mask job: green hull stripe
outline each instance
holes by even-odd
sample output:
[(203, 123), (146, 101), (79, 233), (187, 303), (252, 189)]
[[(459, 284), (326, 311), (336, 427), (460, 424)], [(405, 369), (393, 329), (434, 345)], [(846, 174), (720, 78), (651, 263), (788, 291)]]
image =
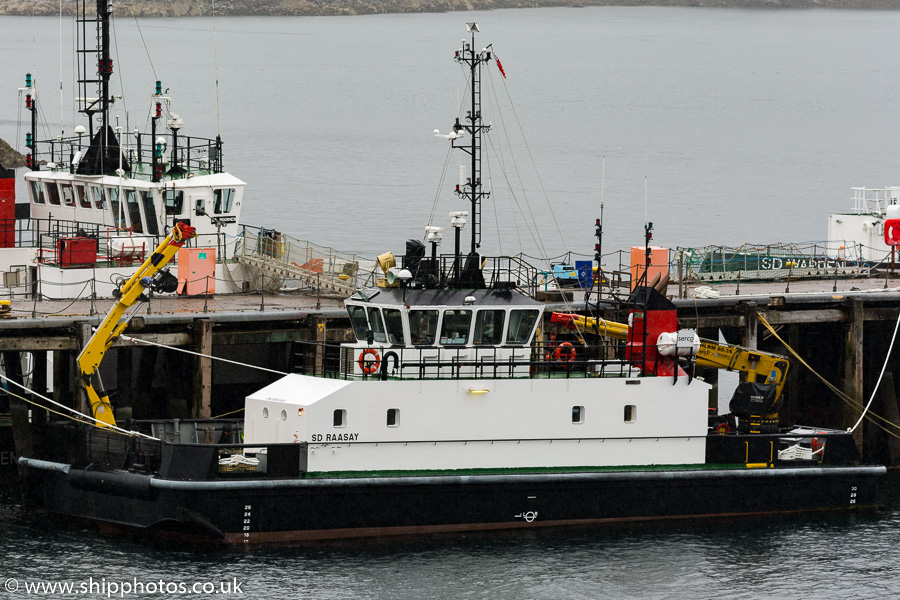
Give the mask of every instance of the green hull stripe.
[(685, 465), (662, 465), (616, 466), (548, 467), (542, 468), (529, 467), (513, 468), (489, 468), (449, 470), (395, 470), (373, 471), (313, 471), (300, 476), (312, 479), (339, 478), (378, 477), (448, 476), (485, 475), (585, 473), (604, 472), (643, 472), (688, 471), (736, 469), (746, 470), (746, 464), (687, 464)]

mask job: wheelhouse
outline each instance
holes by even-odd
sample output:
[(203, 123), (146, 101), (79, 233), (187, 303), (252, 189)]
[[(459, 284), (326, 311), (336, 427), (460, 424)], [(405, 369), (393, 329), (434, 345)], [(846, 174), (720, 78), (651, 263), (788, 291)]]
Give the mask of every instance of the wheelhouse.
[[(486, 289), (469, 290), (376, 288), (357, 292), (345, 301), (355, 340), (343, 345), (342, 372), (366, 377), (384, 369), (385, 376), (420, 377), (426, 370), (433, 376), (474, 374), (489, 363), (511, 364), (519, 360), (527, 362), (544, 307), (532, 298), (510, 290)], [(507, 372), (512, 376), (528, 375), (528, 366), (513, 365)], [(418, 364), (420, 368), (403, 369)]]
[(150, 249), (179, 221), (194, 226), (198, 231), (197, 246), (217, 246), (222, 235), (236, 235), (245, 183), (226, 172), (158, 182), (112, 176), (89, 176), (57, 171), (34, 171), (25, 175), (32, 220), (40, 222), (70, 222), (74, 231), (81, 229), (87, 234), (111, 239), (132, 238), (145, 238)]

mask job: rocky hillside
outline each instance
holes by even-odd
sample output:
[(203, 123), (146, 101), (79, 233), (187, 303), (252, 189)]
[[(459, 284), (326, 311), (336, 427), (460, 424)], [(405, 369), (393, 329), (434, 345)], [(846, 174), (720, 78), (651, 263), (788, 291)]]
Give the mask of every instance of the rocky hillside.
[(24, 156), (15, 151), (8, 143), (1, 139), (0, 140), (0, 165), (7, 168), (21, 167), (25, 165), (25, 161)]
[[(417, 12), (438, 12), (550, 6), (659, 6), (784, 8), (791, 9), (814, 8), (851, 9), (900, 9), (900, 0), (202, 0), (118, 0), (113, 7), (119, 15), (151, 17), (205, 16), (212, 14), (214, 6), (216, 14), (240, 16), (244, 15), (277, 16), (293, 15), (314, 16)], [(57, 15), (59, 10), (58, 0), (0, 0), (0, 15)], [(63, 2), (63, 11), (74, 11), (74, 3)]]

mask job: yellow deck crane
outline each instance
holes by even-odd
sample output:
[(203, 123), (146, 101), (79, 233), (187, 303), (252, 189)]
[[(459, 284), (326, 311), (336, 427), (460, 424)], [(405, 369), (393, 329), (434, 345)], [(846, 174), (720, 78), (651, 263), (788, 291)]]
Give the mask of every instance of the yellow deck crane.
[[(775, 388), (775, 400), (780, 399), (790, 363), (786, 357), (730, 344), (720, 343), (712, 340), (700, 338), (700, 346), (695, 356), (696, 366), (735, 371), (746, 374), (748, 382), (774, 384)], [(621, 340), (629, 340), (629, 325), (602, 319), (567, 313), (552, 313), (551, 321), (585, 333), (591, 333)]]
[(116, 422), (109, 401), (108, 395), (103, 389), (98, 370), (100, 364), (104, 356), (128, 325), (131, 315), (125, 316), (125, 312), (138, 301), (146, 301), (145, 290), (150, 289), (161, 292), (174, 292), (178, 284), (177, 278), (164, 268), (187, 241), (196, 236), (195, 228), (183, 223), (176, 223), (171, 232), (139, 268), (114, 294), (117, 302), (97, 328), (77, 358), (77, 364), (80, 371), (80, 380), (86, 391), (93, 416), (97, 421), (97, 426), (115, 426)]

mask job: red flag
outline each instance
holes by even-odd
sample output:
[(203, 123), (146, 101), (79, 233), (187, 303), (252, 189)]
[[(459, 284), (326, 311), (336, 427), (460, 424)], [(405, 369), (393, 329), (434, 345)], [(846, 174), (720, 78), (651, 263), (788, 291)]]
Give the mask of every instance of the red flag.
[(504, 79), (506, 79), (506, 75), (503, 67), (499, 59), (495, 56), (496, 63), (500, 71), (500, 72)]

